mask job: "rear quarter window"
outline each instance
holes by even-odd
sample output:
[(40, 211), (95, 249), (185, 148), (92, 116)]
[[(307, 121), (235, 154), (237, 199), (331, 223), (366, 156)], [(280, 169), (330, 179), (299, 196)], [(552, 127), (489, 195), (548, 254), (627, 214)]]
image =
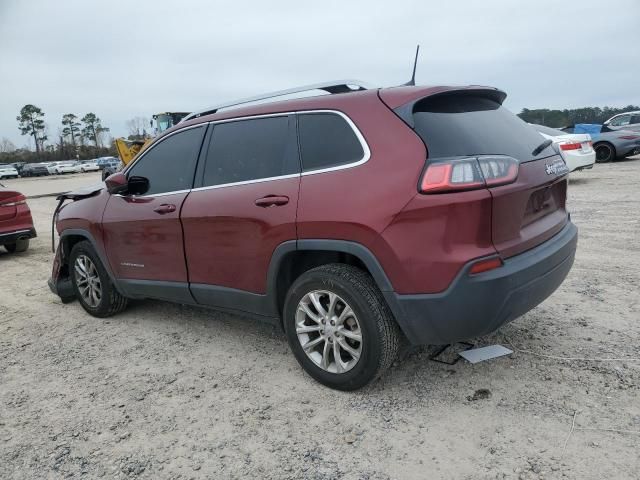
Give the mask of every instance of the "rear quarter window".
[[(533, 159), (532, 151), (544, 141), (535, 129), (494, 100), (477, 95), (463, 94), (456, 92), (456, 94), (444, 94), (426, 98), (415, 105), (413, 113), (415, 129), (426, 145), (429, 158), (436, 158), (481, 155), (508, 155), (522, 162)], [(550, 146), (538, 155), (536, 159), (556, 154)]]
[(340, 115), (333, 113), (310, 113), (298, 115), (298, 128), (303, 171), (307, 172), (355, 163), (364, 159), (365, 153), (362, 145), (355, 132), (348, 122)]

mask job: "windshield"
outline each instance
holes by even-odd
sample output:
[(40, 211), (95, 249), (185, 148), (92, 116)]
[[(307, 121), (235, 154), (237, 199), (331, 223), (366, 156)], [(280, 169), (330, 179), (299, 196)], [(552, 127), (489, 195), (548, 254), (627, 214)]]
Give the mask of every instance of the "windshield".
[(170, 115), (166, 114), (158, 114), (156, 117), (157, 129), (157, 133), (159, 134), (171, 127), (173, 124), (172, 118)]
[[(426, 145), (429, 158), (482, 155), (508, 155), (522, 162), (534, 159), (532, 152), (542, 143), (543, 139), (532, 127), (494, 100), (478, 94), (465, 94), (457, 92), (451, 94), (445, 94), (429, 97), (417, 103), (413, 113), (416, 133), (421, 137)], [(537, 159), (556, 154), (552, 147), (547, 147), (535, 157)]]

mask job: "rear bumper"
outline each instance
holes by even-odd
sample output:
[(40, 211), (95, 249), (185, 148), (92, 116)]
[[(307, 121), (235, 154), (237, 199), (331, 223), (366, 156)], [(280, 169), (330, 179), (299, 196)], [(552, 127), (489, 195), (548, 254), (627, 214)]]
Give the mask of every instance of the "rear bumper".
[(35, 228), (31, 228), (29, 229), (23, 229), (11, 232), (0, 233), (0, 245), (10, 244), (14, 243), (19, 240), (24, 239), (29, 239), (34, 238), (37, 236)]
[(532, 309), (553, 293), (564, 280), (573, 264), (577, 243), (577, 229), (570, 221), (559, 233), (544, 243), (526, 252), (505, 260), (503, 267), (473, 276), (467, 275), (472, 263), (466, 265), (446, 291), (436, 294), (399, 295), (389, 291), (384, 294), (401, 328), (412, 344), (446, 344), (490, 333)]

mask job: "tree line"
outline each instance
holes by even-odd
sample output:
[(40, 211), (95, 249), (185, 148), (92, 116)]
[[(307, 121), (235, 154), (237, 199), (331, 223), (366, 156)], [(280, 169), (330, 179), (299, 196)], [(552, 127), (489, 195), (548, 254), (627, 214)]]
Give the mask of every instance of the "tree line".
[(608, 119), (617, 114), (636, 110), (640, 110), (640, 106), (629, 105), (625, 107), (619, 108), (606, 106), (602, 108), (598, 107), (589, 107), (559, 110), (555, 109), (529, 109), (525, 108), (518, 114), (520, 118), (529, 123), (533, 123), (555, 128), (563, 127), (583, 123), (601, 124)]
[(104, 135), (109, 132), (109, 128), (102, 125), (102, 121), (95, 113), (89, 112), (80, 118), (72, 113), (63, 114), (58, 134), (54, 137), (50, 134), (48, 126), (44, 121), (45, 113), (38, 107), (29, 103), (20, 110), (20, 114), (16, 117), (18, 128), (22, 135), (30, 137), (33, 141), (35, 146), (35, 152), (28, 148), (16, 148), (12, 142), (5, 138), (0, 141), (0, 163), (27, 162), (27, 163), (70, 159), (86, 159), (109, 155), (116, 155), (112, 140)]

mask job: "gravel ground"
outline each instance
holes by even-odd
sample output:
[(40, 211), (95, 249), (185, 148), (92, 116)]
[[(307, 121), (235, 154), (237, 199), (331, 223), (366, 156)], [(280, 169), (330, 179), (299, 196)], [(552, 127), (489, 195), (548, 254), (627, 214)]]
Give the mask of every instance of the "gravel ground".
[[(480, 345), (499, 343), (519, 349), (514, 355), (473, 365), (462, 360), (451, 366), (430, 361), (427, 347), (413, 352), (374, 385), (353, 394), (328, 390), (311, 380), (297, 365), (282, 333), (267, 325), (213, 311), (153, 301), (136, 302), (119, 316), (101, 321), (86, 315), (77, 302), (64, 306), (45, 286), (52, 259), (48, 229), (55, 202), (51, 197), (29, 200), (40, 235), (26, 254), (0, 256), (0, 479), (78, 478), (215, 479), (226, 478), (325, 479), (422, 479), (426, 478), (509, 479), (551, 478), (610, 479), (640, 478), (640, 348), (639, 344), (640, 222), (638, 215), (640, 160), (626, 160), (572, 175), (569, 200), (573, 220), (581, 230), (576, 263), (566, 282), (548, 301), (494, 335), (473, 340)], [(615, 361), (567, 360), (552, 357), (609, 358)]]

